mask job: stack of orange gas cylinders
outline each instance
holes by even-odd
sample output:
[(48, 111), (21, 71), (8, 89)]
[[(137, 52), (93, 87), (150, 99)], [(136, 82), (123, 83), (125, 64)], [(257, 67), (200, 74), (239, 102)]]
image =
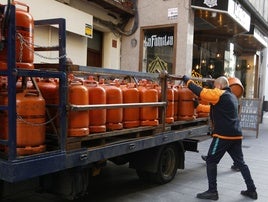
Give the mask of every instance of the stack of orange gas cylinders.
[[(68, 103), (77, 106), (93, 105), (100, 106), (95, 109), (69, 110), (67, 114), (68, 125), (68, 137), (80, 137), (92, 134), (143, 126), (156, 126), (160, 124), (160, 119), (159, 115), (161, 107), (152, 105), (148, 106), (135, 106), (135, 104), (144, 103), (156, 103), (162, 101), (162, 90), (158, 83), (141, 79), (138, 83), (121, 81), (117, 79), (110, 81), (103, 79), (98, 80), (92, 76), (86, 78), (78, 78), (71, 74), (68, 74)], [(45, 151), (45, 132), (52, 133), (59, 128), (59, 83), (58, 79), (42, 78), (37, 78), (36, 81), (39, 90), (34, 89), (32, 84), (27, 85), (23, 89), (20, 78), (17, 83), (17, 112), (18, 116), (17, 121), (17, 150), (18, 154), (23, 155)], [(185, 121), (192, 120), (197, 117), (207, 117), (209, 113), (195, 113), (194, 103), (193, 101), (197, 97), (185, 86), (168, 83), (166, 92), (165, 121), (168, 125), (178, 121)], [(0, 105), (8, 105), (7, 83), (6, 77), (0, 77), (1, 84), (0, 99)], [(0, 114), (0, 121), (4, 124), (1, 124), (0, 129), (1, 139), (8, 139), (8, 117), (7, 112)], [(243, 90), (243, 85), (229, 78), (230, 86), (237, 97), (242, 96)], [(1, 145), (0, 150), (8, 151), (8, 147)], [(127, 107), (123, 107), (122, 104), (133, 104)], [(55, 127), (50, 127), (52, 122)], [(201, 101), (199, 102), (203, 104), (208, 104)], [(106, 107), (110, 105), (114, 107)]]

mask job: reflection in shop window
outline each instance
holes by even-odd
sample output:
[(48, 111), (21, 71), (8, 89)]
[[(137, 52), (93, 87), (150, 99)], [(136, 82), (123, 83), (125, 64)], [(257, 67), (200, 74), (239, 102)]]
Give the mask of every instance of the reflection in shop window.
[(173, 26), (168, 28), (164, 28), (152, 29), (144, 30), (144, 36), (142, 66), (142, 71), (144, 72), (157, 73), (162, 71), (164, 70), (169, 72), (167, 73), (172, 73), (174, 64), (173, 66), (174, 40), (174, 30)]

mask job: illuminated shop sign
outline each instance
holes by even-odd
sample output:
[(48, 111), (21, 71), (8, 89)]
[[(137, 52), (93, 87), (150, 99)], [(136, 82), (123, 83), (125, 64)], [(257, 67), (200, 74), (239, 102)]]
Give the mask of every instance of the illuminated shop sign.
[(246, 34), (252, 35), (253, 35), (253, 36), (258, 42), (262, 44), (262, 46), (267, 47), (268, 44), (267, 43), (265, 37), (260, 31), (261, 30), (257, 29), (254, 25), (251, 25), (250, 31)]
[(248, 31), (250, 30), (250, 16), (243, 8), (239, 3), (232, 0), (229, 0), (228, 7), (228, 14), (233, 17), (235, 21), (239, 23), (244, 28)]
[(227, 11), (228, 9), (228, 1), (230, 0), (192, 0), (191, 5), (192, 7), (202, 9), (211, 10), (218, 11), (216, 10), (223, 11)]
[(217, 6), (218, 3), (217, 0), (204, 0), (204, 4), (208, 6), (208, 7), (212, 7)]
[(158, 47), (169, 46), (173, 46), (174, 41), (174, 37), (169, 35), (159, 36), (155, 34), (156, 35), (147, 36), (145, 37), (144, 42), (144, 46), (147, 47)]
[(253, 34), (256, 39), (265, 47), (267, 47), (267, 43), (265, 38), (263, 34), (256, 28), (255, 27), (254, 32)]

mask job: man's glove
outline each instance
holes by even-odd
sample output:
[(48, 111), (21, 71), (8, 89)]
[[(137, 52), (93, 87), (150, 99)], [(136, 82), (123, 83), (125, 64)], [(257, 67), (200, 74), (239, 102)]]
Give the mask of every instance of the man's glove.
[(185, 84), (191, 79), (186, 75), (184, 75), (182, 78), (182, 79)]
[(194, 104), (194, 108), (197, 108), (198, 104), (199, 106), (199, 102), (198, 98), (194, 98), (193, 100)]

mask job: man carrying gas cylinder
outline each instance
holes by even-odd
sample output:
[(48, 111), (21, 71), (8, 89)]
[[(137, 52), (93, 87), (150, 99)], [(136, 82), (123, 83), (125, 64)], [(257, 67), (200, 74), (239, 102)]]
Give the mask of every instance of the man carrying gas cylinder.
[[(244, 161), (242, 149), (242, 131), (238, 115), (238, 101), (235, 95), (231, 91), (229, 87), (229, 83), (226, 77), (222, 76), (214, 80), (214, 88), (212, 89), (203, 88), (195, 84), (188, 76), (184, 75), (182, 79), (190, 90), (199, 97), (210, 104), (209, 110), (211, 119), (213, 124), (212, 139), (209, 149), (206, 161), (208, 184), (208, 190), (202, 193), (197, 194), (197, 198), (203, 199), (218, 200), (217, 179), (217, 165), (227, 151), (230, 156), (238, 167), (245, 181), (248, 190), (241, 191), (241, 194), (252, 199), (258, 199), (255, 185), (252, 178), (248, 167)], [(208, 108), (208, 106), (197, 105), (197, 110), (202, 110), (202, 106)]]

